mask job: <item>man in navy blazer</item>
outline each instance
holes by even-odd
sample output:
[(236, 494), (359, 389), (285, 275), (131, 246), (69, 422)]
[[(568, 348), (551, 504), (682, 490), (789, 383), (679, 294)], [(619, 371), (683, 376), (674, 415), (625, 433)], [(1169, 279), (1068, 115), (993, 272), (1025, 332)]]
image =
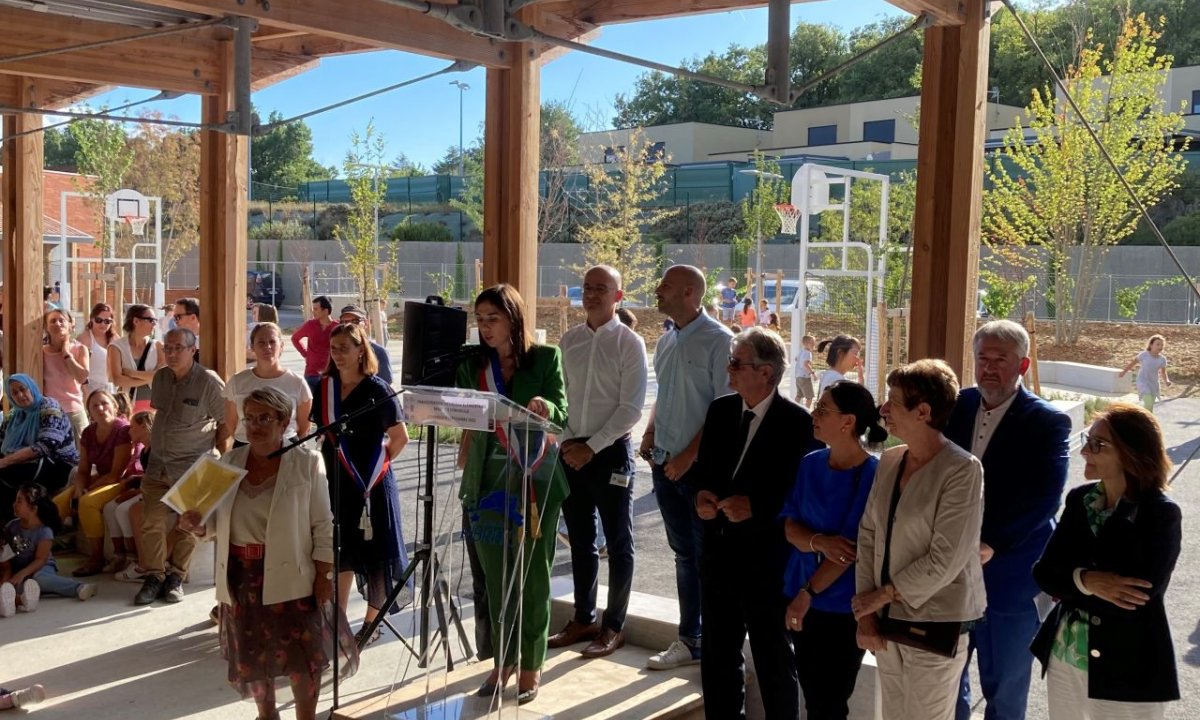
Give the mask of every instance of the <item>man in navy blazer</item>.
[[(978, 656), (980, 680), (986, 704), (985, 720), (1021, 720), (1025, 718), (1032, 663), (1029, 647), (1042, 621), (1036, 601), (1040, 591), (1031, 572), (1051, 536), (1064, 490), (1069, 461), (1070, 417), (1021, 386), (1020, 379), (1029, 367), (1029, 336), (1019, 324), (1001, 319), (981, 326), (973, 338), (976, 387), (962, 390), (949, 420), (945, 436), (980, 459), (984, 468), (984, 513), (981, 537), (987, 605), (986, 617), (971, 630), (970, 651)], [(956, 720), (970, 719), (969, 658), (962, 677)]]

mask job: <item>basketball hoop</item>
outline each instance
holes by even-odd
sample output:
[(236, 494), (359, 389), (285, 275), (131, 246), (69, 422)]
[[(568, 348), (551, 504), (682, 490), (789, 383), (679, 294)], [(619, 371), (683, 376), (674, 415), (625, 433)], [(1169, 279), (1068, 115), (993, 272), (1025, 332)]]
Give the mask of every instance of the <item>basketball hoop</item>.
[(144, 236), (145, 228), (149, 218), (144, 216), (125, 216), (121, 220), (131, 228), (133, 236)]
[(781, 232), (788, 234), (795, 235), (797, 231), (797, 226), (800, 216), (800, 210), (791, 204), (787, 203), (775, 204), (775, 210), (781, 221)]

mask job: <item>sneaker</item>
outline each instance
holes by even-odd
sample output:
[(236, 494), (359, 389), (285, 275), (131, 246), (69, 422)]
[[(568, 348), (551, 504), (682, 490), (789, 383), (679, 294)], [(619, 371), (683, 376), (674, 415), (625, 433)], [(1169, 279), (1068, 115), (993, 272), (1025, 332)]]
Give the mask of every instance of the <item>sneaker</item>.
[(125, 554), (117, 554), (112, 557), (104, 566), (101, 572), (105, 574), (115, 574), (125, 569), (131, 563)]
[(135, 562), (131, 561), (123, 570), (115, 573), (115, 579), (122, 582), (137, 583), (143, 582), (147, 576), (147, 571), (139, 567)]
[(653, 670), (669, 670), (688, 665), (698, 664), (700, 662), (699, 651), (693, 649), (681, 640), (676, 640), (664, 651), (650, 657), (647, 662), (647, 668)]
[(180, 576), (172, 573), (167, 575), (161, 591), (162, 598), (168, 603), (177, 603), (182, 601), (184, 597), (182, 585), (183, 582)]
[(0, 584), (0, 617), (8, 618), (16, 614), (16, 589), (11, 583), (5, 582)]
[(98, 588), (97, 584), (93, 583), (85, 583), (80, 585), (77, 591), (77, 597), (80, 601), (84, 601), (88, 600), (96, 595)]
[(44, 702), (46, 695), (43, 685), (36, 684), (26, 688), (10, 693), (14, 708), (20, 708), (27, 707)]
[(29, 613), (36, 611), (39, 603), (41, 590), (39, 584), (31, 578), (24, 581), (21, 594), (21, 598), (22, 604), (21, 608), (24, 612)]
[(162, 592), (164, 581), (154, 576), (147, 576), (144, 580), (141, 588), (134, 598), (134, 604), (140, 606), (149, 605), (156, 601)]

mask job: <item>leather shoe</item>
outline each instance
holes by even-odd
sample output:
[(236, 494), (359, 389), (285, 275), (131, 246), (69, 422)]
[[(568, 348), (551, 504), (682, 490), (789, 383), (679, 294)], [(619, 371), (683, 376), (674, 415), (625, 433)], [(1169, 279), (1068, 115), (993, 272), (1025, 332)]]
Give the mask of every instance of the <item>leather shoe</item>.
[(622, 632), (613, 630), (610, 628), (605, 628), (602, 633), (585, 648), (581, 653), (584, 658), (598, 658), (610, 655), (625, 644), (625, 639)]
[(601, 629), (599, 621), (586, 625), (571, 619), (561, 631), (547, 639), (547, 647), (552, 649), (566, 647), (582, 641), (595, 639), (600, 633)]

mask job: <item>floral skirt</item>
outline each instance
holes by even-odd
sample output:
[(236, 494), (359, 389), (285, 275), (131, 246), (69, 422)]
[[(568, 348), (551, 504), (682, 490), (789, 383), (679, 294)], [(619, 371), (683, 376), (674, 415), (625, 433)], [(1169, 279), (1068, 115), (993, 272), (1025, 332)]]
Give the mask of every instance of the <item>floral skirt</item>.
[[(260, 700), (284, 678), (290, 683), (305, 683), (317, 694), (321, 676), (331, 663), (335, 636), (332, 603), (319, 608), (313, 596), (265, 606), (260, 602), (264, 579), (263, 560), (240, 558), (230, 555), (227, 580), (232, 606), (221, 604), (220, 640), (223, 656), (228, 660), (228, 680), (244, 699)], [(337, 648), (341, 655), (339, 672), (343, 678), (353, 675), (358, 665), (358, 649), (344, 614), (340, 611), (336, 626)]]

